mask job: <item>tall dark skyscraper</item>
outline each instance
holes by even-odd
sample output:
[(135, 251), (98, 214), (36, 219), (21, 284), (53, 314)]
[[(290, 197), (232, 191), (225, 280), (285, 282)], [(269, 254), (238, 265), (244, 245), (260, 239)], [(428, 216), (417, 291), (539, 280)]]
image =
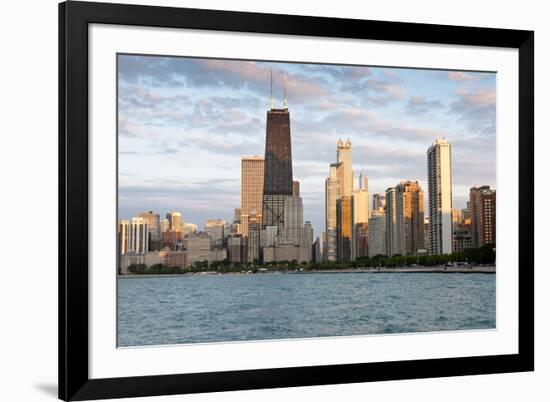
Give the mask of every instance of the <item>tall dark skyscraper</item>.
[(266, 133), (264, 175), (263, 202), (262, 227), (269, 226), (278, 226), (279, 232), (283, 229), (284, 215), (284, 201), (286, 196), (292, 196), (293, 192), (292, 157), (291, 149), (290, 122), (288, 109), (272, 109), (267, 112)]

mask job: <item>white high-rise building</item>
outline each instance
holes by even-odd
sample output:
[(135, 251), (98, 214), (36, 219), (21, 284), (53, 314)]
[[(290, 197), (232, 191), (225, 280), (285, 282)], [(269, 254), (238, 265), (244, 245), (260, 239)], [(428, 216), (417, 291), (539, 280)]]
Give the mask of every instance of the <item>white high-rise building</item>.
[(130, 220), (121, 220), (119, 223), (119, 240), (120, 254), (123, 255), (129, 253), (143, 254), (149, 251), (148, 243), (149, 235), (149, 230), (147, 221), (143, 218), (139, 217), (135, 217)]
[(428, 180), (429, 206), (430, 228), (430, 240), (429, 251), (431, 255), (444, 254), (452, 253), (453, 246), (452, 211), (452, 171), (451, 146), (444, 138), (436, 140), (428, 149), (427, 154)]

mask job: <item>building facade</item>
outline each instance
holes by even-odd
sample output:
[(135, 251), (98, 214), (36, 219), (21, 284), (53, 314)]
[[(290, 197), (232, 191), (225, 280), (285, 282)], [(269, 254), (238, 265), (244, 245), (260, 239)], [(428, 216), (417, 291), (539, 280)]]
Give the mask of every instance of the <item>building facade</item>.
[(198, 227), (196, 224), (190, 223), (184, 223), (182, 226), (181, 232), (183, 237), (191, 233), (195, 233), (198, 231)]
[(261, 257), (260, 252), (260, 242), (261, 222), (261, 218), (254, 214), (249, 215), (249, 223), (247, 241), (247, 262), (251, 263), (255, 263), (259, 262)]
[(444, 139), (438, 139), (428, 148), (427, 153), (428, 186), (429, 200), (430, 238), (429, 253), (433, 255), (452, 253), (452, 172), (451, 145)]
[(358, 189), (361, 190), (367, 190), (368, 192), (368, 177), (367, 177), (365, 172), (364, 169), (362, 169), (358, 179)]
[(291, 141), (290, 120), (289, 111), (286, 109), (272, 109), (267, 112), (265, 153), (264, 164), (264, 174), (262, 208), (262, 228), (269, 226), (277, 226), (278, 230), (282, 230), (284, 222), (284, 206), (285, 196), (292, 196), (293, 187)]
[(339, 178), (340, 192), (339, 190), (340, 197), (350, 197), (354, 189), (353, 181), (352, 158), (352, 145), (349, 139), (344, 143), (340, 138), (337, 144), (337, 146), (338, 180)]
[(314, 242), (312, 247), (313, 251), (312, 252), (312, 261), (316, 263), (321, 263), (323, 260), (322, 252), (321, 239), (317, 237)]
[(181, 213), (173, 211), (171, 211), (166, 214), (166, 219), (168, 219), (169, 226), (169, 230), (176, 232), (181, 232), (183, 223), (182, 217)]
[(293, 181), (293, 190), (292, 195), (298, 197), (300, 196), (300, 182), (298, 181)]
[(364, 172), (361, 172), (359, 179), (359, 186), (357, 190), (353, 191), (351, 199), (351, 210), (352, 214), (351, 218), (352, 224), (352, 240), (351, 259), (354, 260), (360, 257), (364, 257), (368, 255), (368, 225), (370, 212), (369, 203), (368, 181)]
[(180, 243), (183, 237), (182, 233), (181, 232), (169, 231), (163, 232), (162, 231), (161, 247), (162, 249), (167, 248), (171, 250), (175, 250), (177, 248), (177, 244)]
[(425, 248), (424, 239), (424, 193), (419, 183), (410, 181), (401, 181), (395, 188), (396, 214), (396, 240), (397, 254), (404, 255), (415, 255), (420, 249), (423, 253)]
[(386, 216), (385, 212), (383, 208), (379, 208), (371, 212), (371, 216), (369, 220), (368, 231), (368, 257), (374, 257), (378, 255), (387, 255), (386, 246)]
[(279, 244), (284, 244), (301, 245), (303, 242), (303, 206), (301, 197), (295, 196), (286, 196), (284, 203), (284, 222), (282, 231), (279, 234)]
[(424, 240), (426, 248), (426, 251), (429, 255), (430, 241), (430, 235), (431, 231), (430, 230), (430, 226), (429, 217), (427, 216), (425, 216), (424, 221)]
[(169, 267), (175, 267), (173, 266), (184, 268), (188, 268), (187, 256), (187, 252), (185, 251), (167, 251), (165, 257), (165, 262), (164, 264)]
[(306, 247), (308, 251), (308, 259), (305, 261), (309, 262), (312, 261), (313, 257), (313, 229), (312, 225), (310, 221), (306, 221), (304, 224), (303, 233), (303, 241), (302, 245)]
[(169, 220), (166, 218), (164, 218), (160, 220), (160, 227), (161, 235), (162, 237), (162, 232), (168, 231), (169, 229)]
[(262, 207), (264, 180), (264, 158), (259, 156), (241, 157), (241, 204), (238, 221), (241, 225), (241, 232), (244, 236), (248, 236), (248, 226), (250, 214), (254, 214), (261, 219), (262, 213)]
[(210, 236), (211, 240), (211, 247), (219, 249), (223, 248), (224, 236), (225, 225), (225, 221), (217, 219), (218, 220), (206, 220), (204, 227), (204, 232)]
[(470, 199), (469, 203), (470, 209), (472, 228), (472, 241), (473, 247), (480, 247), (486, 244), (496, 244), (496, 190), (491, 189), (490, 186), (482, 186), (480, 187), (474, 187), (470, 189)]
[(343, 196), (338, 199), (337, 204), (337, 234), (336, 238), (337, 248), (337, 261), (351, 261), (352, 222), (351, 219), (351, 197), (347, 196)]
[(233, 235), (228, 238), (228, 260), (233, 264), (246, 264), (248, 256), (247, 245), (247, 238), (242, 235), (238, 234), (239, 235)]
[(467, 249), (472, 248), (471, 225), (470, 220), (463, 220), (462, 222), (458, 222), (453, 225), (453, 252), (461, 252)]
[(135, 265), (144, 264), (144, 259), (146, 254), (140, 254), (132, 252), (127, 253), (119, 256), (119, 273), (122, 275), (127, 275), (132, 273), (128, 269), (130, 265)]
[(187, 262), (189, 267), (198, 262), (202, 262), (207, 261), (209, 264), (211, 260), (211, 241), (210, 237), (207, 233), (201, 232), (194, 233), (190, 233), (185, 236), (182, 241), (186, 252), (187, 252)]
[(150, 240), (153, 242), (158, 242), (161, 240), (161, 236), (162, 230), (161, 232), (160, 215), (151, 211), (146, 212), (140, 212), (137, 217), (143, 218), (147, 223), (150, 236)]
[(385, 194), (381, 193), (376, 193), (378, 194), (373, 194), (372, 199), (372, 209), (375, 210), (385, 209), (386, 205), (386, 199)]
[(326, 178), (325, 183), (325, 221), (326, 235), (324, 251), (324, 258), (328, 261), (336, 261), (337, 255), (336, 237), (337, 227), (336, 205), (339, 198), (339, 187), (340, 189), (339, 180), (337, 174), (338, 164), (331, 164), (329, 170), (329, 177)]
[(135, 217), (130, 220), (120, 220), (118, 230), (119, 238), (119, 250), (121, 255), (132, 252), (132, 253), (143, 254), (149, 251), (149, 230), (147, 221), (143, 218)]
[(163, 266), (166, 262), (166, 255), (168, 251), (166, 250), (160, 250), (162, 251), (157, 251), (145, 253), (144, 255), (144, 259), (143, 263), (148, 267), (158, 264), (163, 264)]
[(399, 253), (398, 248), (397, 242), (396, 221), (396, 189), (393, 187), (391, 187), (386, 190), (386, 231), (386, 252), (388, 256), (392, 256)]

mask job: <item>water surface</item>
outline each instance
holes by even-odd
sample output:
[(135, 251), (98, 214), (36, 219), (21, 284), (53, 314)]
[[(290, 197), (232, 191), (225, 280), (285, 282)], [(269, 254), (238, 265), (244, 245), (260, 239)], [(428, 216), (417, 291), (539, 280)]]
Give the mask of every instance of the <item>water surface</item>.
[(198, 276), (118, 278), (118, 346), (130, 346), (316, 337), (495, 328), (496, 317), (495, 274), (394, 273), (313, 274), (202, 275)]

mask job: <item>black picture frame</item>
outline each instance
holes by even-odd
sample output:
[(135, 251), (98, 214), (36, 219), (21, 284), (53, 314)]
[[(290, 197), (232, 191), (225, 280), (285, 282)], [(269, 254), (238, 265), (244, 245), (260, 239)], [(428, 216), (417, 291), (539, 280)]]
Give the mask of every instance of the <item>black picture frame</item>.
[[(534, 371), (534, 46), (534, 31), (344, 19), (222, 11), (70, 1), (59, 5), (59, 374), (59, 398), (65, 400), (83, 400), (283, 387), (496, 373)], [(98, 379), (89, 379), (88, 320), (88, 179), (89, 175), (88, 154), (88, 25), (92, 23), (258, 33), (263, 33), (410, 42), (514, 48), (519, 51), (519, 212), (519, 261), (519, 342), (517, 354), (318, 366)]]

